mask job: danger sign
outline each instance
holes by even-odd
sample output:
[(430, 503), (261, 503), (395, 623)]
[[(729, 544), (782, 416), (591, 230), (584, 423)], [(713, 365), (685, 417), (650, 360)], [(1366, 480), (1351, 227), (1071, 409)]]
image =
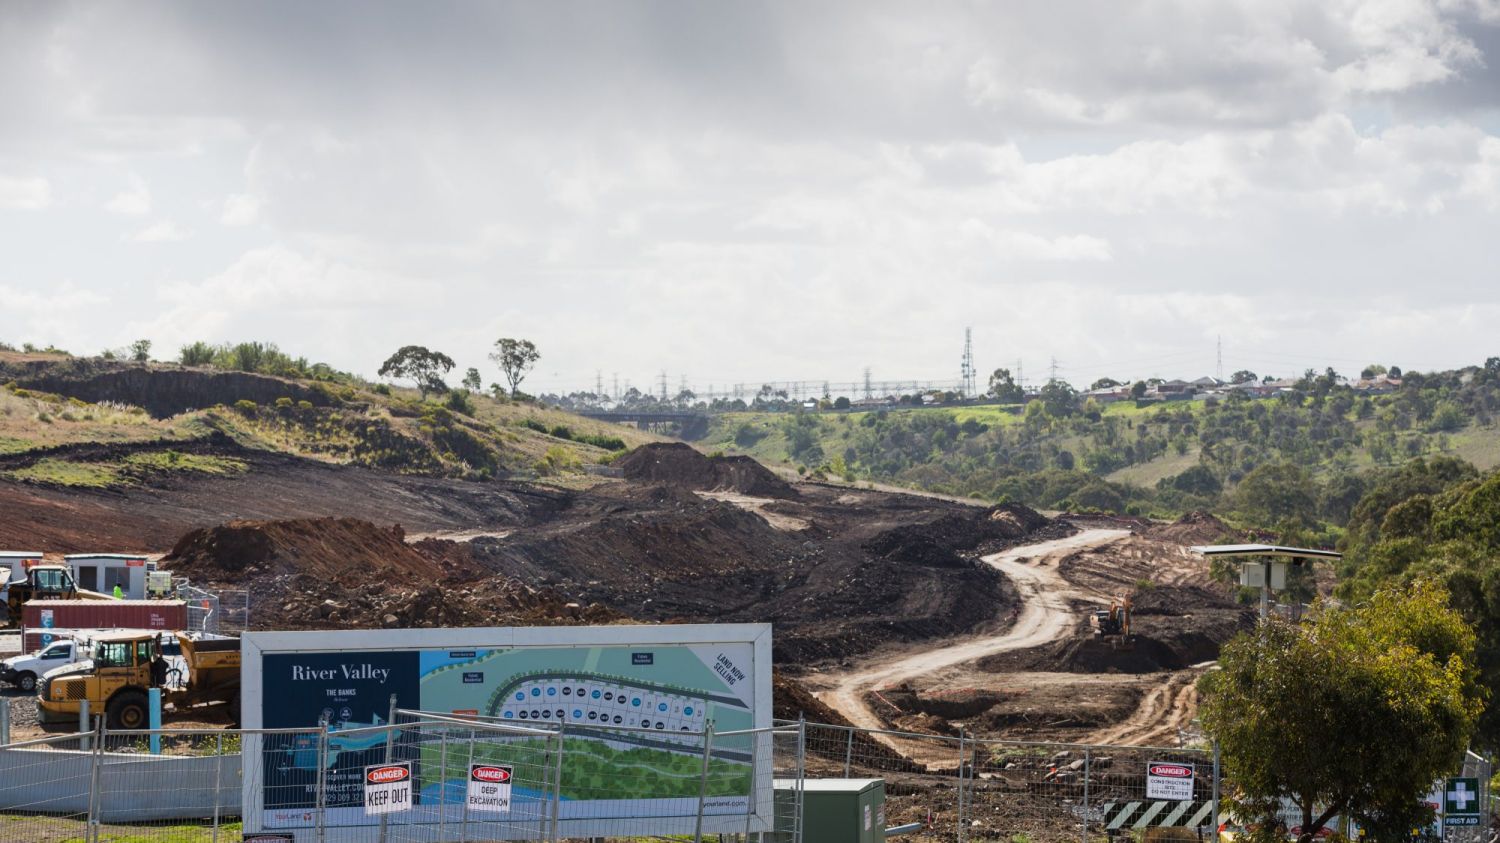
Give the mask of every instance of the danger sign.
[(364, 783), (364, 808), (366, 814), (382, 814), (409, 811), (412, 807), (412, 788), (410, 762), (367, 766), (365, 770)]
[(509, 812), (511, 808), (511, 796), (513, 771), (513, 767), (484, 764), (471, 764), (467, 791), (467, 802), (469, 811), (490, 812)]
[(1152, 762), (1148, 764), (1146, 798), (1151, 799), (1178, 801), (1187, 801), (1193, 798), (1194, 767), (1190, 765), (1163, 762)]

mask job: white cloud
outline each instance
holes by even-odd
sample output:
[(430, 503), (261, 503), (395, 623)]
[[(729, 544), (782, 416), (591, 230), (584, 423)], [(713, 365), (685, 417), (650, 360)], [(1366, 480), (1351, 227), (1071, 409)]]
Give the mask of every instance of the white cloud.
[(110, 201), (105, 204), (105, 209), (113, 213), (130, 216), (141, 216), (149, 213), (152, 207), (150, 190), (142, 178), (133, 174), (130, 178), (131, 185), (129, 189), (116, 194)]
[(52, 202), (51, 185), (47, 179), (40, 177), (10, 177), (0, 174), (0, 209), (32, 210), (47, 207)]
[(185, 231), (169, 220), (163, 220), (154, 223), (134, 233), (127, 238), (130, 242), (147, 243), (178, 242), (188, 238), (191, 234)]
[(224, 202), (220, 222), (227, 226), (242, 226), (254, 224), (259, 218), (260, 203), (255, 196), (248, 194), (234, 194), (227, 197)]

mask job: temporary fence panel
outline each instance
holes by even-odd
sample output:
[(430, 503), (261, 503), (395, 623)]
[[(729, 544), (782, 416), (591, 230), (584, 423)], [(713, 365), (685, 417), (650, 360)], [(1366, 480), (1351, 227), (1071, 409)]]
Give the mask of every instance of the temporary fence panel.
[(83, 733), (14, 743), (0, 748), (0, 831), (0, 840), (30, 841), (41, 840), (83, 839), (91, 811), (96, 767), (91, 749), (91, 734)]
[[(1151, 828), (1206, 829), (1216, 823), (1217, 770), (1212, 751), (1192, 749), (1095, 746), (976, 739), (966, 733), (942, 736), (806, 723), (806, 761), (809, 778), (878, 776), (885, 779), (887, 827), (906, 828), (905, 839), (916, 841), (976, 841), (1009, 840), (1018, 835), (1034, 841), (1119, 837)], [(1150, 774), (1154, 764), (1162, 775)]]

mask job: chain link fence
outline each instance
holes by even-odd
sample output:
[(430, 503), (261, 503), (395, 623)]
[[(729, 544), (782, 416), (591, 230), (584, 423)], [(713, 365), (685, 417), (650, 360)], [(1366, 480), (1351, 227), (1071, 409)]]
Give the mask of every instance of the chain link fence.
[[(242, 792), (264, 799), (253, 827), (322, 843), (413, 843), (645, 838), (802, 843), (807, 778), (881, 778), (886, 796), (884, 823), (894, 836), (918, 843), (1152, 840), (1217, 840), (1221, 781), (1211, 748), (1103, 746), (976, 739), (966, 733), (942, 736), (782, 721), (767, 729), (675, 733), (601, 724), (526, 723), (398, 710), (388, 723), (352, 729), (154, 730), (77, 733), (0, 746), (0, 840), (51, 843), (215, 843), (242, 840)], [(391, 813), (372, 814), (366, 804), (367, 770), (401, 768), (410, 779), (408, 800)], [(1489, 836), (1491, 765), (1470, 753), (1460, 774), (1478, 781), (1482, 827), (1449, 827), (1443, 836), (1454, 843), (1478, 843)], [(1165, 795), (1151, 788), (1147, 769), (1155, 766), (1178, 777), (1177, 790)], [(241, 764), (246, 745), (257, 747), (261, 764)]]

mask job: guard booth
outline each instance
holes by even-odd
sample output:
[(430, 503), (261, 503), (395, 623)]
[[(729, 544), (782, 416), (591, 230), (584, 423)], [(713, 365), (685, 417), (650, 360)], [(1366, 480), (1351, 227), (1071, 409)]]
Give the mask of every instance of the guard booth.
[(156, 563), (139, 554), (100, 553), (96, 554), (69, 554), (64, 557), (66, 564), (71, 568), (79, 589), (111, 595), (118, 584), (126, 599), (137, 600), (147, 599), (147, 573), (156, 569)]

